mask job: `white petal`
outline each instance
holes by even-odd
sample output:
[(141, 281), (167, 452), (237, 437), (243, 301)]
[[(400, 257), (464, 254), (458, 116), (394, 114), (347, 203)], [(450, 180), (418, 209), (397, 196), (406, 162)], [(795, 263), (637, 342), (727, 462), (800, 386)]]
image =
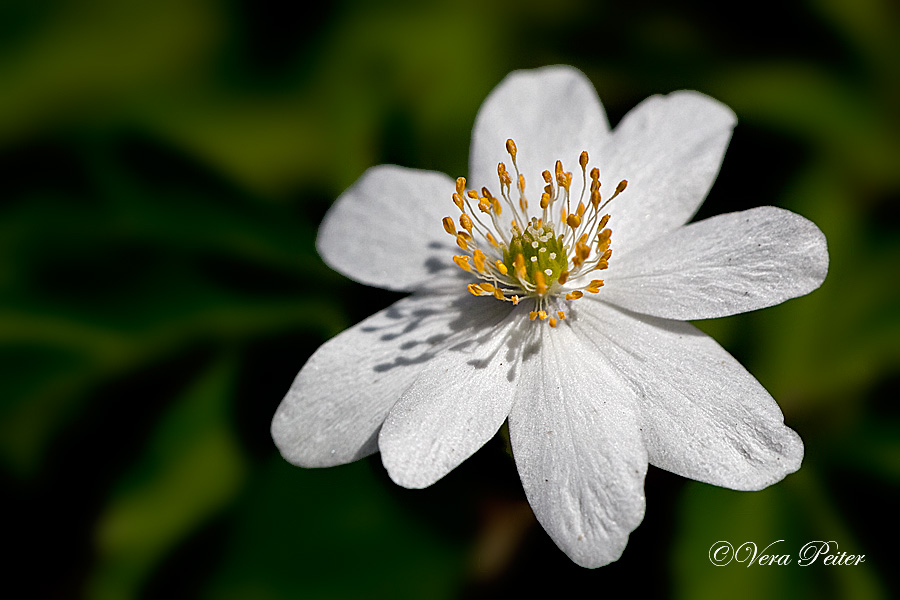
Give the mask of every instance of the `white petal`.
[(455, 215), (458, 211), (451, 201), (456, 183), (445, 174), (411, 169), (390, 165), (381, 165), (367, 170), (356, 183), (343, 193), (326, 215), (318, 233), (317, 248), (324, 261), (334, 269), (359, 282), (398, 291), (409, 291), (425, 287), (436, 275), (456, 269), (451, 258), (456, 246), (452, 237), (445, 232), (441, 223), (442, 217)]
[(770, 306), (808, 293), (821, 285), (828, 269), (828, 256), (825, 237), (813, 223), (798, 215), (776, 207), (761, 207), (745, 211), (716, 216), (678, 229), (624, 256), (614, 256), (600, 297), (604, 300), (634, 311), (661, 317), (684, 320), (720, 317)]
[(783, 424), (783, 416), (777, 404), (764, 388), (732, 357), (711, 338), (687, 323), (653, 318), (594, 303), (584, 303), (574, 315), (580, 333), (593, 342), (615, 367), (618, 375), (628, 381), (638, 399), (643, 434), (651, 464), (689, 478), (737, 490), (758, 490), (778, 481), (799, 468), (804, 447), (796, 433)]
[(454, 336), (470, 335), (467, 315), (477, 310), (503, 309), (502, 303), (494, 302), (485, 309), (485, 299), (461, 296), (438, 296), (422, 294), (403, 299), (342, 333), (319, 348), (302, 368), (273, 418), (272, 435), (284, 458), (297, 465), (307, 467), (325, 467), (350, 462), (377, 451), (377, 433), (390, 408), (421, 371), (454, 340)]
[(663, 96), (651, 96), (627, 114), (616, 128), (600, 154), (601, 192), (604, 198), (610, 197), (620, 180), (628, 180), (627, 189), (608, 206), (607, 211), (611, 216), (609, 226), (614, 233), (614, 253), (629, 251), (687, 222), (702, 203), (717, 175), (736, 120), (734, 113), (726, 106), (713, 99), (696, 92), (682, 91)]
[(560, 159), (567, 170), (577, 172), (580, 151), (598, 152), (609, 135), (609, 126), (595, 89), (585, 75), (572, 67), (554, 66), (533, 70), (511, 72), (489, 95), (480, 108), (475, 122), (470, 150), (469, 187), (479, 189), (484, 185), (499, 197), (497, 165), (503, 161), (511, 173), (515, 173), (506, 149), (506, 139), (513, 139), (518, 147), (517, 160), (520, 171), (526, 178), (527, 190), (536, 206), (544, 183), (539, 174), (545, 169), (553, 172), (555, 161)]
[[(512, 324), (530, 323), (521, 308), (498, 325), (496, 311), (473, 314), (472, 331), (482, 331), (446, 350), (433, 360), (390, 411), (379, 436), (379, 446), (384, 464), (394, 482), (409, 488), (422, 488), (433, 484), (466, 459), (493, 437), (508, 415), (513, 400), (515, 385), (515, 353), (521, 342)], [(481, 298), (481, 302), (499, 305), (496, 301)]]
[(647, 467), (647, 456), (642, 444), (632, 392), (624, 387), (599, 354), (575, 335), (566, 319), (555, 330), (540, 324), (541, 347), (524, 363), (516, 400), (508, 420), (514, 456), (527, 497), (539, 521), (559, 547), (578, 565), (594, 568), (617, 560), (624, 549), (630, 532), (641, 522), (644, 512), (643, 482)]

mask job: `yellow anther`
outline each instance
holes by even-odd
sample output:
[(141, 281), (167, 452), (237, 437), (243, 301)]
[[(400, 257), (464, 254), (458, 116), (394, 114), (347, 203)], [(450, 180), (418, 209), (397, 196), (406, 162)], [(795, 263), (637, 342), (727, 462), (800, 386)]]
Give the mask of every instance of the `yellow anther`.
[(589, 285), (584, 289), (591, 293), (598, 293), (600, 288), (604, 285), (603, 280), (592, 280)]
[(464, 201), (462, 197), (458, 192), (454, 192), (453, 196), (453, 201), (460, 211), (464, 211), (465, 207)]
[(593, 268), (593, 270), (604, 270), (608, 268), (608, 262), (605, 260), (600, 259), (598, 262)]
[(570, 274), (569, 271), (563, 271), (560, 275), (558, 279), (558, 283), (561, 285), (566, 283)]
[(479, 200), (479, 209), (484, 213), (489, 213), (491, 209), (491, 202), (488, 198), (484, 197)]
[(560, 178), (559, 177), (563, 171), (563, 167), (561, 161), (562, 160), (557, 160), (555, 164), (555, 173), (558, 180)]
[(610, 201), (617, 196), (623, 191), (626, 189), (627, 185), (627, 180), (621, 180), (617, 186), (615, 191), (611, 197), (610, 196)]
[(579, 157), (579, 163), (583, 171), (586, 167), (588, 163), (589, 157), (587, 151), (582, 151), (582, 152)]
[(496, 215), (500, 215), (502, 210), (501, 205), (498, 199), (494, 198), (491, 199), (492, 203), (492, 207), (495, 214)]
[[(501, 184), (505, 185), (509, 185), (511, 182), (511, 177), (508, 173), (505, 165), (503, 162), (499, 162), (497, 167), (498, 175)], [(502, 194), (502, 188), (501, 191)]]
[(456, 181), (456, 191), (460, 196), (464, 193), (465, 189), (466, 179), (463, 177), (458, 177)]
[(547, 319), (547, 315), (546, 311), (542, 310), (539, 310), (538, 313), (538, 317), (542, 320), (543, 320)]
[(569, 214), (566, 219), (566, 224), (573, 229), (577, 229), (581, 223), (581, 217), (576, 214)]
[(515, 160), (517, 151), (516, 143), (511, 139), (506, 140), (506, 148), (507, 152), (511, 155), (512, 159)]
[(471, 271), (471, 268), (468, 262), (469, 256), (464, 256), (454, 255), (453, 260), (457, 266), (461, 268), (466, 271)]
[(482, 187), (482, 196), (488, 198), (492, 198), (492, 196), (490, 192), (486, 187)]
[(523, 192), (524, 192), (525, 186), (525, 180), (524, 175), (520, 174), (519, 175), (518, 180), (519, 190)]
[(586, 260), (589, 256), (591, 252), (591, 247), (584, 243), (580, 242), (576, 244), (576, 249), (577, 255), (582, 261)]
[(459, 219), (460, 224), (465, 230), (471, 234), (473, 226), (473, 223), (471, 219), (467, 214), (463, 213)]
[(460, 231), (459, 230), (458, 235), (463, 237), (466, 241), (470, 241), (473, 239), (471, 235), (464, 231)]
[(610, 217), (609, 214), (607, 214), (603, 216), (598, 224), (598, 228), (597, 226), (598, 231), (602, 229), (608, 222)]
[(577, 213), (579, 217), (583, 217), (583, 215), (585, 211), (585, 206), (583, 202), (580, 202), (578, 207), (577, 209)]
[(598, 167), (593, 167), (590, 173), (590, 176), (593, 181), (599, 181), (599, 179), (600, 173)]
[(480, 272), (484, 272), (485, 255), (480, 249), (476, 249), (473, 253), (473, 261), (476, 269)]
[(468, 291), (473, 294), (473, 295), (478, 296), (482, 295), (483, 291), (481, 287), (477, 284), (469, 284), (467, 287)]
[(583, 293), (579, 290), (574, 290), (574, 291), (566, 295), (566, 299), (569, 300), (575, 300), (579, 299), (583, 297)]
[(500, 260), (496, 260), (494, 264), (498, 272), (502, 275), (506, 275), (508, 271), (508, 270), (505, 264)]
[(468, 250), (468, 246), (466, 241), (462, 234), (458, 234), (456, 240), (457, 245), (462, 249), (464, 250)]
[(486, 232), (486, 237), (491, 245), (492, 245), (496, 248), (500, 248), (499, 244), (493, 235), (489, 232)]
[(466, 193), (467, 196), (472, 199), (478, 199), (478, 193), (474, 190), (468, 190)]
[(538, 313), (534, 311), (530, 311), (532, 312), (529, 312), (529, 318), (532, 322), (533, 321), (538, 317)]
[(545, 183), (550, 184), (552, 181), (552, 176), (549, 170), (545, 170), (542, 172), (542, 176), (545, 182)]
[(519, 297), (518, 295), (514, 295), (512, 298), (513, 305), (517, 305), (519, 302)]
[(549, 326), (555, 328), (557, 325), (557, 321), (556, 319), (551, 317), (549, 320)]
[(611, 229), (607, 228), (597, 233), (597, 243), (600, 244), (608, 243), (612, 234)]
[(514, 266), (518, 277), (524, 279), (528, 276), (525, 271), (525, 267), (524, 256), (520, 253), (515, 257), (514, 262)]
[(595, 210), (597, 209), (600, 204), (601, 200), (601, 195), (599, 191), (593, 190), (590, 195), (590, 201)]
[(521, 196), (519, 201), (520, 207), (522, 211), (527, 211), (528, 204), (526, 198), (523, 196)]
[(493, 292), (495, 298), (499, 300), (506, 300), (506, 299), (503, 293), (499, 288), (495, 288)]
[(451, 235), (456, 235), (455, 225), (451, 217), (443, 217), (442, 222), (443, 226), (446, 232)]
[(482, 282), (478, 284), (484, 291), (488, 292), (492, 292), (496, 289), (495, 288), (491, 283), (487, 282)]
[(565, 312), (563, 311), (558, 311), (557, 314), (560, 320), (566, 319), (565, 318)]
[(567, 215), (565, 206), (561, 206), (561, 216), (560, 220), (563, 222), (567, 222)]
[(547, 287), (544, 273), (538, 269), (534, 274), (534, 278), (536, 287), (536, 290), (539, 295), (544, 295), (547, 291)]
[(550, 200), (550, 196), (548, 193), (544, 192), (541, 197), (540, 204), (541, 208), (543, 209), (547, 209), (549, 205)]

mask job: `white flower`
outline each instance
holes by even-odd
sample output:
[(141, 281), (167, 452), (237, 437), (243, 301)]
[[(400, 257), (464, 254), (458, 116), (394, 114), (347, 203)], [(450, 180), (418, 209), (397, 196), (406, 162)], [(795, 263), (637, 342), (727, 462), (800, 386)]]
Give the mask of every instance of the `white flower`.
[(699, 93), (684, 91), (646, 99), (611, 132), (595, 91), (582, 73), (566, 66), (511, 73), (487, 98), (474, 123), (468, 183), (439, 174), (388, 166), (373, 167), (339, 198), (319, 229), (318, 250), (328, 265), (359, 282), (413, 294), (328, 341), (305, 364), (273, 419), (272, 435), (284, 458), (299, 466), (324, 467), (350, 462), (379, 451), (393, 481), (410, 489), (430, 486), (485, 444), (508, 418), (513, 455), (528, 499), (540, 523), (564, 552), (581, 566), (596, 567), (617, 560), (644, 514), (643, 482), (648, 463), (695, 480), (739, 490), (764, 489), (800, 467), (804, 446), (766, 390), (716, 342), (683, 320), (719, 317), (770, 306), (817, 289), (826, 275), (828, 259), (824, 236), (812, 222), (780, 208), (762, 207), (684, 225), (695, 213), (715, 179), (736, 119), (727, 107)]

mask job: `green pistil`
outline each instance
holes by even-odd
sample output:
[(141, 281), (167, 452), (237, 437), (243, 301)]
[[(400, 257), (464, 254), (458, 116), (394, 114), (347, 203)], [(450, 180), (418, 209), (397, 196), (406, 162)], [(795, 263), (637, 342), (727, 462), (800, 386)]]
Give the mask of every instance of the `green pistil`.
[[(538, 271), (544, 272), (545, 282), (548, 287), (557, 281), (561, 273), (567, 269), (568, 262), (563, 243), (563, 235), (556, 236), (552, 227), (545, 223), (539, 229), (530, 224), (523, 233), (515, 232), (509, 245), (504, 251), (503, 261), (510, 274), (516, 273), (515, 260), (517, 255), (523, 254), (528, 283), (535, 283), (534, 273)], [(549, 268), (550, 274), (546, 274)]]

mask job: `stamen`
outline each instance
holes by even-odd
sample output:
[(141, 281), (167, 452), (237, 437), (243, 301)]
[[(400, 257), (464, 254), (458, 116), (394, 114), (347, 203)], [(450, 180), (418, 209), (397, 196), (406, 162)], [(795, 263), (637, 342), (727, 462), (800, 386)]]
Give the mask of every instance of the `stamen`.
[(512, 139), (508, 139), (506, 143), (506, 148), (508, 153), (509, 153), (513, 160), (515, 160), (517, 152), (517, 148), (515, 143)]
[(454, 256), (453, 259), (456, 265), (466, 271), (471, 271), (471, 268), (468, 262), (469, 256)]
[[(458, 219), (443, 217), (442, 226), (465, 253), (452, 258), (459, 268), (476, 276), (479, 282), (467, 284), (467, 290), (475, 296), (488, 296), (517, 305), (521, 299), (529, 297), (534, 300), (534, 310), (529, 311), (529, 320), (547, 320), (552, 328), (567, 316), (557, 303), (581, 299), (585, 293), (598, 293), (605, 283), (596, 278), (585, 286), (586, 273), (607, 269), (611, 254), (611, 229), (606, 228), (611, 216), (600, 213), (606, 205), (626, 189), (627, 180), (620, 181), (611, 197), (603, 201), (600, 192), (600, 170), (595, 166), (588, 171), (590, 158), (586, 150), (579, 153), (578, 162), (582, 175), (582, 189), (574, 202), (571, 187), (574, 174), (565, 171), (561, 159), (554, 162), (553, 169), (540, 172), (543, 180), (539, 214), (529, 216), (525, 177), (517, 166), (518, 149), (511, 138), (505, 144), (515, 172), (510, 172), (502, 161), (496, 165), (501, 190), (497, 198), (484, 186), (479, 191), (466, 189), (466, 179), (457, 178), (452, 198), (460, 213)], [(499, 219), (505, 203), (512, 215), (503, 225)], [(518, 198), (513, 197), (512, 186), (515, 179)], [(553, 206), (558, 200), (560, 204), (558, 211)]]
[(446, 216), (442, 221), (445, 230), (448, 234), (456, 236), (456, 232), (455, 225), (452, 218)]
[(598, 293), (600, 288), (604, 285), (603, 280), (592, 280), (589, 285), (584, 289), (591, 293)]
[(485, 255), (480, 249), (476, 249), (473, 253), (473, 260), (476, 269), (480, 272), (484, 272)]
[(545, 274), (541, 271), (536, 271), (534, 275), (537, 293), (542, 296), (546, 294), (547, 290), (547, 286), (545, 280)]

